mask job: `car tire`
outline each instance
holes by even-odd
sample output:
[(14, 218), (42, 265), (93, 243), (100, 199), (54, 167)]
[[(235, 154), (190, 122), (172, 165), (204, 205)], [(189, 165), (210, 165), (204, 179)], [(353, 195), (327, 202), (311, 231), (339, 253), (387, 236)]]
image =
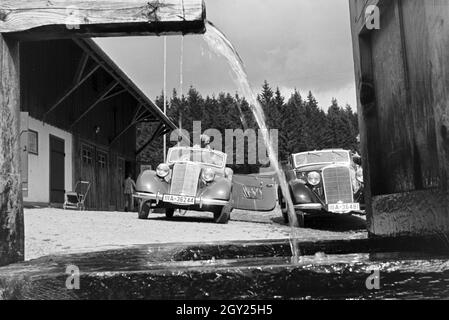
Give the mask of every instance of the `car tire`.
[(148, 218), (149, 214), (153, 211), (147, 203), (145, 203), (141, 205), (138, 214), (138, 219), (143, 220), (149, 219)]
[[(295, 212), (297, 219), (297, 223), (294, 225), (292, 226), (295, 227), (304, 228), (305, 226), (305, 216), (303, 212), (299, 210), (296, 210)], [(285, 223), (289, 224), (289, 216), (287, 212), (282, 212), (284, 219)]]
[(288, 212), (284, 211), (282, 211), (282, 215), (285, 223), (288, 224), (289, 222), (289, 217)]
[(296, 210), (295, 213), (296, 213), (297, 221), (298, 225), (295, 227), (304, 228), (305, 226), (305, 216), (304, 212), (300, 211), (301, 210)]
[(221, 224), (226, 224), (228, 223), (230, 219), (231, 211), (228, 206), (223, 206), (225, 207), (220, 207), (213, 211), (214, 217), (214, 223)]
[(173, 218), (175, 210), (174, 208), (167, 208), (165, 211), (166, 218), (170, 219)]

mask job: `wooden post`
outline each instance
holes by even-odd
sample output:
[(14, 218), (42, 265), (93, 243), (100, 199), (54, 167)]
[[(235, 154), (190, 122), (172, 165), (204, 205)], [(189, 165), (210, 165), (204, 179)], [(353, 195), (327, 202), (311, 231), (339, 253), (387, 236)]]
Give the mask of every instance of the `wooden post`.
[(24, 223), (23, 218), (22, 195), (20, 181), (20, 88), (19, 65), (19, 41), (6, 39), (0, 32), (0, 265), (22, 261), (24, 257)]

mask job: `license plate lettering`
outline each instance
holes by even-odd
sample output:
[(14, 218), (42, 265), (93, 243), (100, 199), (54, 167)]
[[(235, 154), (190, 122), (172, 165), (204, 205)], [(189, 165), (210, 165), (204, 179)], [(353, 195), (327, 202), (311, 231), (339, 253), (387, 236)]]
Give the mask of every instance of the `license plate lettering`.
[(174, 195), (164, 195), (163, 200), (165, 202), (173, 203), (177, 204), (186, 205), (193, 205), (195, 202), (195, 198), (193, 197), (184, 196)]
[(344, 212), (359, 211), (360, 209), (360, 204), (358, 203), (346, 203), (344, 204), (329, 204), (328, 207), (328, 211), (331, 212), (337, 213)]

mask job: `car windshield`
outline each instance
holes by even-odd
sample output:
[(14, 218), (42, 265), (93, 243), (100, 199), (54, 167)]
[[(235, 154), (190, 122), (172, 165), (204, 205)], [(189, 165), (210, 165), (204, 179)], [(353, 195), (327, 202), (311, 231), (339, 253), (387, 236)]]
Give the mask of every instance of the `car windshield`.
[(169, 150), (168, 157), (168, 163), (189, 162), (196, 162), (221, 168), (225, 166), (226, 157), (224, 153), (207, 149), (197, 148), (173, 148)]
[(326, 163), (346, 162), (350, 161), (349, 157), (349, 153), (347, 151), (339, 150), (333, 150), (329, 151), (318, 151), (298, 154), (294, 156), (295, 166), (297, 167), (306, 165)]

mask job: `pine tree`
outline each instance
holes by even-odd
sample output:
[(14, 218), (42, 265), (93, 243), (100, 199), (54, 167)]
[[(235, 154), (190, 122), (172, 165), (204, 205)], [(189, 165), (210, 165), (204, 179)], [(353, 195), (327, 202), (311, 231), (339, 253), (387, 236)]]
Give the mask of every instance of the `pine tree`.
[(285, 153), (282, 158), (282, 160), (287, 160), (288, 156), (292, 154), (301, 152), (307, 149), (304, 138), (305, 125), (306, 119), (304, 113), (304, 103), (301, 96), (299, 92), (295, 89), (294, 93), (293, 93), (288, 101), (285, 106), (283, 114), (283, 120), (282, 127), (285, 132)]
[[(310, 90), (305, 102), (296, 88), (286, 103), (279, 89), (273, 91), (267, 81), (265, 81), (258, 99), (264, 109), (269, 129), (278, 129), (280, 160), (286, 160), (290, 154), (301, 152), (331, 148), (358, 149), (356, 138), (358, 134), (358, 123), (357, 114), (348, 105), (344, 108), (339, 107), (337, 99), (333, 99), (331, 105), (326, 113), (320, 108), (316, 99)], [(212, 128), (219, 130), (224, 138), (226, 129), (257, 129), (258, 127), (248, 102), (242, 97), (223, 92), (215, 96), (203, 98), (195, 88), (191, 87), (185, 96), (180, 97), (174, 89), (168, 105), (167, 115), (177, 125), (181, 123), (182, 127), (192, 134), (192, 127), (193, 121), (201, 121), (202, 131)], [(162, 138), (158, 138), (151, 144), (139, 158), (145, 162), (156, 166), (163, 161), (162, 144)], [(157, 125), (145, 123), (137, 126), (137, 134), (138, 146), (143, 144), (153, 133)], [(239, 173), (246, 173), (257, 172), (257, 167), (247, 164), (231, 167)], [(160, 94), (155, 101), (156, 105), (162, 110), (164, 97)]]

